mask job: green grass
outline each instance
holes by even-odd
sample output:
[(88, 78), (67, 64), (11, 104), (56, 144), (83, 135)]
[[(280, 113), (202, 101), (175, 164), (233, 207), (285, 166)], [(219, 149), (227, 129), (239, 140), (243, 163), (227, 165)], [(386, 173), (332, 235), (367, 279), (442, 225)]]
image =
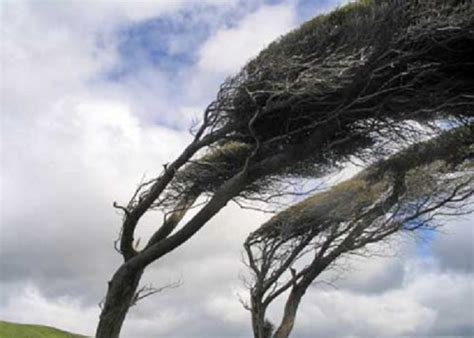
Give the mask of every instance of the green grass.
[(85, 336), (75, 334), (64, 331), (51, 327), (39, 325), (19, 324), (1, 321), (0, 322), (0, 338), (84, 338)]

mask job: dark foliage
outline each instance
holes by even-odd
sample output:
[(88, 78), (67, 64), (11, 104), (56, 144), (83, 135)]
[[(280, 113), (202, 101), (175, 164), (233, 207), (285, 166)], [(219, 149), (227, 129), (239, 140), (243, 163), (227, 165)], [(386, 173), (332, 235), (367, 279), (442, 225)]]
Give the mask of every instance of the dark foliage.
[[(228, 129), (228, 133), (213, 146), (210, 155), (190, 166), (177, 178), (175, 188), (194, 180), (202, 191), (212, 191), (242, 168), (248, 155), (255, 150), (252, 162), (256, 163), (279, 154), (293, 153), (295, 156), (272, 175), (320, 175), (350, 156), (361, 155), (370, 147), (372, 155), (381, 149), (375, 146), (382, 140), (405, 138), (409, 128), (405, 121), (415, 121), (428, 125), (439, 119), (469, 120), (474, 114), (474, 6), (471, 1), (432, 1), (390, 0), (386, 1), (361, 1), (343, 7), (329, 14), (317, 17), (272, 44), (244, 67), (241, 72), (223, 84), (216, 101), (211, 105), (217, 128)], [(257, 191), (268, 184), (249, 185), (249, 191)], [(226, 157), (227, 148), (232, 149), (238, 156)], [(216, 166), (209, 165), (215, 160)]]

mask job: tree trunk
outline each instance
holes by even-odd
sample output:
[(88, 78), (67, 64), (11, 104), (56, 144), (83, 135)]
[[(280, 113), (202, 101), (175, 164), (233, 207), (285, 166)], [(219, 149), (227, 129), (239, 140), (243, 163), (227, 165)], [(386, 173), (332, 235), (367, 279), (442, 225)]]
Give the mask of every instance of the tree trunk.
[(281, 322), (273, 337), (276, 338), (288, 338), (294, 326), (294, 324), (298, 307), (305, 292), (306, 288), (296, 287), (292, 289), (285, 305), (284, 314)]
[(118, 338), (127, 313), (134, 300), (141, 277), (143, 273), (143, 269), (131, 269), (125, 262), (113, 276), (111, 281), (109, 281), (107, 293), (104, 305), (101, 313), (99, 322), (96, 333), (96, 338)]
[(265, 337), (265, 309), (264, 307), (259, 300), (252, 297), (251, 300), (251, 309), (252, 323), (252, 327), (254, 335), (254, 338), (271, 338), (269, 337)]

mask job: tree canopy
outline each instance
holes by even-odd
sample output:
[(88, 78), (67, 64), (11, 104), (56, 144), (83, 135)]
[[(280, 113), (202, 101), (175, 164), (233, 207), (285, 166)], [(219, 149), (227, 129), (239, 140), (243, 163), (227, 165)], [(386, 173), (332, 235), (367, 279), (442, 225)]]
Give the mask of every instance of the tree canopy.
[(320, 274), (335, 264), (342, 255), (369, 252), (367, 245), (385, 240), (395, 234), (425, 229), (434, 229), (441, 223), (437, 216), (458, 215), (472, 211), (472, 204), (469, 200), (474, 193), (474, 127), (464, 126), (446, 132), (431, 140), (415, 144), (391, 157), (373, 164), (350, 179), (334, 185), (326, 191), (319, 192), (278, 213), (249, 236), (244, 245), (247, 256), (246, 263), (251, 272), (252, 279), (246, 283), (250, 290), (251, 302), (247, 307), (252, 313), (252, 321), (255, 337), (260, 338), (268, 337), (265, 314), (270, 304), (288, 290), (285, 311), (274, 337), (279, 338), (288, 337), (293, 327), (298, 307), (302, 297), (308, 288)]
[[(381, 150), (381, 144), (388, 139), (406, 138), (413, 129), (404, 122), (413, 120), (430, 127), (435, 120), (446, 119), (463, 121), (472, 116), (474, 87), (472, 79), (474, 47), (474, 10), (470, 1), (361, 1), (347, 5), (327, 15), (318, 16), (271, 44), (237, 74), (222, 85), (216, 100), (209, 106), (208, 111), (213, 120), (211, 128), (228, 131), (212, 147), (211, 153), (176, 177), (201, 187), (202, 191), (212, 191), (241, 169), (248, 156), (254, 151), (251, 162), (260, 162), (280, 156), (286, 158), (270, 175), (320, 175), (349, 156), (371, 154)], [(255, 190), (255, 184), (247, 188)], [(259, 175), (260, 180), (267, 175)]]

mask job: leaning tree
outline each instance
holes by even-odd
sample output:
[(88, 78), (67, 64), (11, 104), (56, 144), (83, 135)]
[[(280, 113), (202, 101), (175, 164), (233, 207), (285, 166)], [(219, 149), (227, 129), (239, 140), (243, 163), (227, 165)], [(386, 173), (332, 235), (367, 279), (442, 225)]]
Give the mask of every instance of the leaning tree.
[[(474, 49), (473, 5), (471, 1), (374, 0), (358, 2), (341, 8), (326, 16), (319, 16), (270, 45), (244, 67), (239, 73), (222, 84), (215, 99), (204, 111), (202, 122), (195, 128), (192, 141), (174, 161), (166, 165), (158, 177), (141, 183), (127, 204), (113, 204), (124, 213), (117, 248), (124, 259), (109, 282), (96, 334), (98, 338), (118, 338), (124, 320), (131, 305), (143, 296), (139, 283), (146, 268), (187, 241), (230, 201), (265, 200), (281, 190), (289, 179), (321, 176), (337, 167), (349, 157), (377, 157), (384, 154), (393, 140), (409, 142), (429, 128), (434, 131), (440, 123), (470, 123), (474, 105), (473, 61)], [(153, 210), (161, 210), (165, 216), (161, 224), (143, 247), (138, 249), (134, 235), (142, 216)], [(197, 212), (184, 223), (183, 218), (194, 207)]]
[[(288, 338), (293, 328), (298, 308), (305, 293), (317, 278), (346, 255), (370, 253), (369, 244), (380, 242), (397, 234), (436, 228), (441, 225), (437, 216), (452, 216), (472, 211), (473, 207), (471, 197), (474, 193), (474, 126), (462, 126), (446, 132), (431, 140), (413, 145), (391, 157), (373, 164), (349, 180), (336, 184), (329, 190), (317, 193), (290, 207), (272, 218), (249, 236), (244, 245), (247, 256), (246, 263), (251, 272), (252, 279), (247, 281), (250, 292), (250, 303), (245, 305), (252, 315), (252, 326), (255, 338)], [(273, 327), (265, 315), (270, 305), (280, 297), (285, 297), (286, 301), (281, 320), (273, 336), (269, 329)]]

